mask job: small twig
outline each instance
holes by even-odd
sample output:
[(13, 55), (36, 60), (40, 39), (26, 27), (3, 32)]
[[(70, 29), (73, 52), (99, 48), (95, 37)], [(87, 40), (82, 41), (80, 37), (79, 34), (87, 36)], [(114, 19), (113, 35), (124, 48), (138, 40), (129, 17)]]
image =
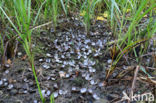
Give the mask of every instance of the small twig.
[[(16, 41), (16, 43), (13, 56), (13, 60), (11, 61), (15, 62), (14, 61), (17, 51), (18, 47), (18, 43), (20, 42)], [(12, 63), (12, 64), (13, 64), (13, 63)]]
[(36, 26), (30, 29), (33, 30), (34, 30), (42, 27), (53, 23), (51, 22), (47, 22), (47, 23)]
[(122, 50), (118, 44), (117, 46), (124, 57), (127, 63), (129, 64), (131, 63), (129, 63), (127, 58)]
[(5, 47), (3, 52), (2, 61), (2, 65), (1, 63), (2, 67), (3, 69), (6, 62), (7, 59), (6, 54), (7, 49), (9, 42), (7, 41), (5, 45)]
[(152, 78), (146, 77), (147, 78), (143, 77), (139, 77), (138, 79), (142, 80), (151, 84), (156, 85), (156, 80), (152, 80), (156, 78), (154, 77), (150, 77)]
[(156, 70), (156, 68), (148, 67), (146, 67), (147, 69)]
[[(130, 97), (129, 95), (130, 99), (132, 98), (134, 89), (135, 88), (135, 84), (136, 82), (137, 76), (140, 66), (137, 66), (134, 74), (134, 78), (132, 84), (130, 95)], [(128, 103), (130, 103), (130, 100), (128, 100)]]
[(152, 52), (139, 56), (141, 57), (148, 56), (156, 54), (156, 52)]
[[(112, 84), (117, 83), (121, 80), (125, 80), (121, 78), (123, 78), (133, 70), (135, 68), (130, 69), (127, 73), (126, 71), (126, 73), (122, 72), (122, 76), (118, 76), (121, 74), (119, 74), (115, 77), (120, 79), (115, 79), (117, 80), (110, 83), (107, 84), (110, 85), (114, 85)], [(130, 79), (126, 79), (126, 81), (128, 80), (132, 80)], [(112, 80), (114, 79), (109, 79)], [(123, 75), (123, 73), (124, 73), (124, 74)]]
[(128, 68), (119, 73), (116, 77), (121, 79), (127, 75), (125, 74), (129, 74), (132, 70), (134, 70), (135, 67), (133, 66), (128, 66), (130, 67), (126, 67)]

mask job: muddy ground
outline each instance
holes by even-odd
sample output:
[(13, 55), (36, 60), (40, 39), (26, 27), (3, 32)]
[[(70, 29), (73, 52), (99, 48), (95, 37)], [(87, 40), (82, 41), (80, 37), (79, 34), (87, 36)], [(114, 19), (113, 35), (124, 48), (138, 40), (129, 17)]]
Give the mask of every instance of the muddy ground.
[[(106, 22), (102, 22), (98, 21), (93, 25), (91, 27), (90, 35), (86, 35), (83, 28), (83, 24), (77, 20), (70, 19), (70, 20), (63, 21), (64, 23), (60, 22), (60, 26), (55, 33), (53, 29), (43, 29), (39, 32), (36, 30), (33, 34), (33, 50), (35, 54), (35, 65), (38, 78), (41, 86), (42, 92), (46, 99), (46, 103), (49, 103), (49, 98), (52, 93), (54, 93), (55, 103), (114, 103), (118, 101), (120, 103), (127, 103), (127, 100), (120, 101), (123, 96), (123, 92), (130, 94), (134, 75), (137, 66), (141, 64), (137, 79), (135, 86), (134, 93), (139, 94), (149, 92), (154, 93), (155, 89), (155, 85), (150, 80), (146, 81), (148, 75), (155, 77), (154, 70), (155, 72), (154, 63), (154, 55), (143, 56), (140, 62), (138, 63), (135, 58), (134, 53), (130, 53), (124, 57), (122, 57), (112, 75), (106, 81), (106, 72), (111, 66), (112, 61), (110, 48), (114, 46), (110, 43), (114, 41), (114, 38), (110, 29)], [(10, 65), (4, 69), (1, 68), (0, 77), (0, 103), (41, 103), (39, 95), (32, 71), (28, 62), (27, 57), (25, 59), (25, 53), (21, 45), (19, 43), (18, 50), (16, 56)], [(150, 40), (150, 45), (149, 45), (147, 54), (155, 52), (155, 48), (153, 45), (153, 40)], [(117, 78), (118, 74), (123, 72), (123, 76)]]

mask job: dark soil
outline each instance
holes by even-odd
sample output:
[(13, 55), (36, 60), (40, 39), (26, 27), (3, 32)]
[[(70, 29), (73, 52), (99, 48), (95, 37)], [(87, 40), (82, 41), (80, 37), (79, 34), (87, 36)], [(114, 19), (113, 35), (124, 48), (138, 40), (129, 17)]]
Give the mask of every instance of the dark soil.
[[(55, 103), (103, 103), (119, 101), (123, 98), (123, 91), (129, 95), (131, 91), (131, 88), (135, 70), (138, 64), (143, 66), (141, 67), (146, 69), (146, 73), (140, 69), (137, 77), (147, 77), (147, 73), (153, 77), (155, 77), (154, 68), (147, 68), (150, 67), (154, 67), (154, 58), (150, 55), (142, 57), (141, 63), (136, 62), (136, 59), (133, 53), (131, 53), (125, 57), (121, 58), (115, 70), (111, 76), (106, 80), (106, 72), (111, 66), (111, 52), (110, 48), (114, 46), (109, 43), (114, 41), (112, 34), (108, 27), (106, 22), (101, 22), (97, 21), (91, 28), (90, 35), (86, 35), (84, 31), (82, 23), (76, 20), (70, 19), (72, 20), (60, 21), (60, 26), (55, 33), (53, 29), (47, 30), (46, 29), (40, 32), (33, 32), (33, 45), (35, 56), (35, 63), (37, 75), (42, 89), (43, 94), (46, 99), (46, 103), (49, 103), (50, 94), (54, 93), (55, 97)], [(10, 67), (4, 69), (0, 68), (1, 69), (0, 76), (0, 103), (41, 103), (39, 95), (32, 71), (30, 67), (29, 63), (27, 59), (23, 59), (25, 52), (23, 52), (23, 48), (19, 45), (18, 51), (14, 60)], [(154, 93), (155, 85), (146, 80), (137, 79), (135, 84), (135, 88), (134, 93), (143, 93), (150, 92)], [(155, 50), (152, 44), (153, 42), (151, 39), (151, 44), (149, 48), (148, 52), (154, 52)], [(118, 74), (122, 72), (122, 71), (126, 71), (124, 73), (125, 75), (117, 78)], [(127, 103), (127, 100), (118, 103)], [(126, 57), (128, 61), (125, 60)]]

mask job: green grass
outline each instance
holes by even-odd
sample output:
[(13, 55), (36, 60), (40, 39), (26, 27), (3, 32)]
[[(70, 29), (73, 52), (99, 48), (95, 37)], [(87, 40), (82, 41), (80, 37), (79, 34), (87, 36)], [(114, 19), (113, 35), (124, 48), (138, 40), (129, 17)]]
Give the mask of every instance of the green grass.
[(56, 30), (57, 25), (58, 11), (58, 0), (52, 0), (52, 9), (53, 17), (52, 18), (54, 26), (55, 32)]
[(85, 0), (85, 1), (82, 6), (81, 9), (80, 13), (81, 12), (84, 12), (83, 18), (84, 18), (83, 22), (85, 27), (85, 31), (88, 36), (90, 28), (91, 23), (91, 19), (93, 19), (94, 15), (95, 8), (96, 6), (101, 0)]
[[(12, 26), (16, 31), (18, 35), (21, 39), (18, 39), (22, 44), (24, 48), (26, 53), (28, 56), (30, 65), (32, 69), (33, 73), (38, 89), (42, 102), (44, 103), (44, 101), (45, 101), (43, 96), (42, 95), (41, 90), (38, 79), (37, 78), (36, 72), (35, 71), (34, 58), (34, 54), (32, 54), (31, 41), (31, 36), (32, 32), (30, 28), (31, 20), (31, 0), (23, 1), (25, 0), (15, 0), (13, 1), (14, 5), (14, 11), (16, 19), (17, 26), (15, 26), (15, 25), (12, 21), (8, 16), (4, 10), (3, 7), (0, 7), (0, 9), (9, 21)], [(17, 27), (18, 25), (18, 29)]]
[[(31, 30), (30, 26), (34, 26), (36, 22), (42, 8), (42, 7), (45, 3), (44, 1), (41, 6), (41, 8), (40, 6), (37, 14), (34, 19), (34, 21), (33, 21), (31, 16), (32, 16), (31, 4), (31, 0), (14, 0), (10, 3), (13, 4), (13, 12), (11, 13), (15, 13), (13, 15), (15, 16), (16, 20), (14, 20), (14, 23), (6, 13), (2, 5), (1, 4), (0, 9), (2, 13), (8, 20), (11, 25), (15, 30), (18, 33), (16, 34), (12, 34), (14, 35), (18, 35), (16, 36), (21, 38), (19, 39), (18, 39), (21, 43), (23, 46), (28, 57), (29, 62), (32, 69), (33, 74), (36, 82), (42, 103), (43, 103), (45, 102), (45, 98), (43, 96), (41, 92), (41, 90), (39, 82), (37, 78), (35, 67), (34, 60), (34, 55), (32, 51), (32, 45), (31, 47), (32, 43), (31, 44), (32, 40), (32, 28)], [(2, 36), (0, 36), (1, 40), (1, 50), (3, 53), (3, 45)], [(51, 97), (51, 103), (54, 103), (54, 97)], [(34, 25), (31, 25), (32, 24)]]
[[(133, 51), (136, 57), (136, 59), (138, 62), (142, 62), (138, 60), (138, 55), (136, 55), (136, 53), (135, 49), (136, 45), (141, 45), (142, 40), (143, 41), (146, 41), (146, 45), (148, 45), (148, 40), (151, 39), (155, 31), (155, 27), (156, 28), (152, 10), (156, 7), (156, 5), (154, 2), (154, 0), (149, 1), (145, 0), (141, 0), (139, 3), (139, 7), (136, 3), (138, 1), (133, 1), (131, 0), (126, 2), (122, 0), (117, 1), (113, 0), (110, 1), (113, 3), (107, 2), (110, 12), (110, 21), (113, 34), (118, 38), (118, 42), (116, 47), (116, 51), (120, 51), (115, 60), (112, 58), (114, 61), (111, 68), (110, 69), (107, 74), (107, 78), (106, 76), (107, 79), (109, 75), (112, 74), (115, 68), (115, 67), (119, 61), (123, 56), (128, 54), (131, 51)], [(149, 25), (145, 25), (144, 24), (145, 28), (141, 33), (139, 32), (141, 28), (137, 29), (135, 29), (139, 26), (139, 22), (143, 19), (143, 17), (148, 14), (150, 13), (150, 20), (148, 24)], [(128, 20), (127, 19), (126, 10), (130, 9), (130, 14), (131, 14)], [(144, 50), (143, 49), (143, 48), (140, 48), (140, 55), (148, 49)], [(125, 28), (126, 32), (122, 32)], [(119, 31), (115, 29), (119, 28)], [(127, 29), (126, 26), (128, 25), (129, 25)], [(122, 49), (122, 51), (119, 50)], [(122, 3), (120, 2), (123, 1)], [(147, 6), (150, 5), (149, 7)], [(145, 39), (142, 38), (147, 38)], [(129, 21), (129, 24), (128, 23)]]

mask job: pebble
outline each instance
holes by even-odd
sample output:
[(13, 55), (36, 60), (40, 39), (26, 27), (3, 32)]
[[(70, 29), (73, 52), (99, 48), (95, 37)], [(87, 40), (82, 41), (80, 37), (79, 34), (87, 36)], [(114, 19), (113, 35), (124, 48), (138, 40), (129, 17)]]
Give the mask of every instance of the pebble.
[(95, 42), (92, 42), (91, 45), (94, 46), (95, 46)]
[(28, 82), (27, 78), (24, 78), (24, 82)]
[(2, 82), (4, 81), (0, 80), (0, 86), (4, 83)]
[(106, 61), (108, 62), (106, 63), (111, 64), (112, 63), (112, 59), (110, 59)]
[(58, 59), (56, 59), (57, 64), (58, 63), (62, 63), (63, 62)]
[(5, 78), (2, 80), (5, 82), (8, 80)]
[(6, 69), (7, 68), (10, 68), (10, 65), (9, 64), (5, 64)]
[(51, 80), (55, 81), (57, 79), (52, 77), (51, 76)]
[(46, 96), (45, 92), (47, 91), (45, 90), (41, 90), (41, 92), (44, 98)]
[(91, 67), (89, 67), (89, 72), (93, 73), (96, 72), (96, 69), (95, 69)]
[(67, 61), (64, 61), (63, 64), (66, 65), (68, 64)]
[(76, 87), (72, 87), (72, 91), (76, 91)]
[(71, 90), (73, 92), (79, 92), (81, 90), (78, 88), (73, 86)]
[(66, 57), (63, 55), (61, 55), (61, 58), (64, 59)]
[(47, 80), (50, 80), (52, 78), (49, 76), (48, 75)]
[(66, 76), (66, 73), (64, 71), (60, 71), (59, 74), (60, 77), (62, 78)]
[(9, 72), (9, 70), (7, 70), (6, 69), (5, 74), (8, 74)]
[(45, 64), (43, 64), (43, 68), (45, 69), (49, 69), (51, 67), (49, 65)]
[(99, 100), (101, 98), (96, 95), (98, 94), (93, 94), (93, 97), (95, 100)]
[(54, 33), (55, 31), (52, 27), (50, 31), (52, 33)]
[(46, 55), (47, 57), (51, 57), (51, 54), (47, 53)]
[(47, 97), (48, 96), (52, 93), (51, 92), (49, 89), (46, 93)]
[(93, 90), (92, 89), (88, 89), (88, 93), (92, 94), (93, 92)]
[(54, 92), (53, 94), (55, 99), (56, 98), (58, 97), (58, 92)]
[(62, 95), (63, 94), (63, 90), (59, 90), (59, 94)]
[(26, 94), (29, 92), (26, 90), (24, 90), (23, 93)]
[(18, 52), (17, 55), (20, 56), (22, 55), (22, 52)]
[(5, 81), (4, 86), (7, 86), (9, 84), (6, 82)]
[(46, 59), (46, 62), (49, 63), (51, 62), (51, 59), (47, 58), (49, 59)]
[(14, 87), (13, 84), (9, 84), (8, 87), (8, 89), (12, 89)]
[(123, 64), (123, 68), (124, 70), (128, 69), (128, 67), (124, 65)]
[(87, 74), (86, 73), (82, 73), (82, 77), (84, 77), (85, 78)]
[(32, 103), (38, 103), (37, 100), (33, 100), (35, 101)]
[(86, 88), (82, 88), (80, 91), (80, 93), (84, 94), (85, 92), (86, 94), (87, 89)]
[(102, 82), (98, 84), (99, 87), (103, 87), (104, 85), (104, 83)]
[(68, 72), (71, 73), (73, 72), (73, 70), (70, 66), (70, 68), (68, 68)]
[(97, 84), (93, 79), (92, 81), (91, 79), (90, 84), (93, 85)]
[(34, 44), (32, 44), (33, 49), (36, 45)]
[(43, 59), (39, 59), (39, 62), (43, 62)]
[(91, 80), (93, 78), (89, 76), (91, 75), (89, 74), (87, 74), (85, 78), (87, 80)]
[(70, 74), (66, 74), (66, 76), (64, 77), (69, 78), (70, 76)]

